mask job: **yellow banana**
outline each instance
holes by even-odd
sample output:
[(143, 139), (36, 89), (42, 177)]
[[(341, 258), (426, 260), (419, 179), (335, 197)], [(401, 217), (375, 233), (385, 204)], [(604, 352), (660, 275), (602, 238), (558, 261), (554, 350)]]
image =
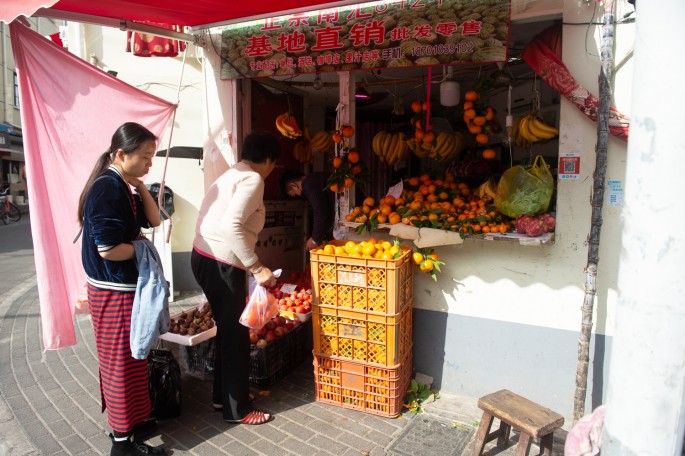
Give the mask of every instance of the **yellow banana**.
[(392, 140), (392, 135), (389, 133), (387, 133), (384, 138), (383, 141), (381, 148), (383, 157), (386, 157)]
[(435, 148), (437, 157), (443, 157), (451, 147), (453, 140), (452, 134), (448, 132), (442, 132), (439, 136)]
[(449, 139), (450, 133), (447, 131), (441, 131), (443, 132), (439, 133), (435, 141), (435, 146), (436, 150), (440, 150), (443, 146)]
[(289, 114), (285, 113), (278, 117), (279, 120), (280, 118), (280, 124), (283, 129), (290, 134), (294, 134), (294, 129), (288, 122), (288, 115)]
[(535, 116), (531, 115), (528, 122), (530, 130), (538, 137), (542, 139), (550, 139), (560, 134), (558, 129), (547, 124), (542, 121)]
[(408, 148), (413, 152), (417, 151), (416, 150), (416, 143), (414, 138), (411, 138), (406, 141), (406, 143)]
[(372, 149), (375, 154), (380, 158), (383, 159), (382, 149), (381, 146), (385, 136), (386, 131), (379, 131), (374, 137), (372, 141)]
[(400, 159), (406, 146), (404, 139), (404, 133), (396, 133), (397, 139), (395, 146), (392, 151), (392, 157), (390, 161), (389, 159), (389, 164), (392, 165), (396, 164)]
[(315, 134), (313, 139), (312, 144), (315, 148), (321, 152), (328, 152), (333, 144), (332, 139), (330, 135), (327, 131), (321, 131)]
[(285, 113), (277, 117), (275, 124), (277, 128), (282, 135), (290, 138), (291, 134), (284, 124), (285, 117)]
[(389, 145), (387, 149), (385, 150), (386, 154), (386, 160), (390, 160), (394, 152), (394, 150), (396, 146), (399, 139), (399, 135), (397, 134), (391, 134), (391, 140)]
[(527, 142), (533, 143), (539, 141), (539, 138), (532, 133), (529, 129), (528, 125), (529, 121), (529, 117), (525, 115), (521, 120), (519, 127), (520, 134)]
[(402, 160), (406, 157), (407, 147), (408, 149), (407, 144), (405, 138), (405, 134), (402, 132), (400, 132), (399, 135), (400, 136), (398, 142), (398, 157), (396, 158), (396, 162)]
[(297, 124), (296, 120), (292, 114), (288, 113), (287, 112), (285, 119), (283, 123), (286, 127), (287, 128), (291, 129), (293, 134), (296, 136), (301, 136), (302, 132), (299, 128)]

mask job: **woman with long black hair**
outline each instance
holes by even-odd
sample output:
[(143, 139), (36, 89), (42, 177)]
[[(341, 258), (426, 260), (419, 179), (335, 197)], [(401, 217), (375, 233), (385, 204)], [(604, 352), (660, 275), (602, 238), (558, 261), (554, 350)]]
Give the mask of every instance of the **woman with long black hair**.
[(165, 455), (162, 447), (151, 447), (139, 441), (144, 433), (148, 433), (156, 423), (149, 420), (151, 409), (149, 393), (147, 360), (132, 358), (130, 342), (131, 315), (138, 276), (135, 251), (132, 242), (141, 236), (141, 227), (156, 227), (162, 222), (156, 203), (140, 178), (147, 174), (156, 151), (157, 137), (146, 128), (136, 123), (129, 122), (120, 126), (112, 136), (110, 147), (99, 158), (81, 195), (78, 208), (78, 219), (82, 229), (82, 263), (87, 276), (88, 299), (98, 355), (102, 409), (108, 411), (108, 422), (112, 429), (112, 456), (127, 455)]

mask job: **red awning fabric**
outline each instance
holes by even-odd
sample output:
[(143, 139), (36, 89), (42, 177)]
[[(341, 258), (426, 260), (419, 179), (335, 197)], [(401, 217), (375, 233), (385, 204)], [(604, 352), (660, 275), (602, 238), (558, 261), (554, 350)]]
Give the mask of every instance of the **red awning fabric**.
[(341, 1), (302, 0), (282, 0), (275, 2), (252, 2), (229, 0), (65, 0), (1, 0), (0, 5), (0, 20), (8, 23), (21, 15), (32, 16), (40, 7), (50, 7), (54, 10), (58, 10), (89, 15), (140, 22), (147, 21), (195, 27), (201, 27), (206, 25), (251, 18), (262, 15), (277, 16), (281, 13), (303, 8), (312, 10), (359, 2)]

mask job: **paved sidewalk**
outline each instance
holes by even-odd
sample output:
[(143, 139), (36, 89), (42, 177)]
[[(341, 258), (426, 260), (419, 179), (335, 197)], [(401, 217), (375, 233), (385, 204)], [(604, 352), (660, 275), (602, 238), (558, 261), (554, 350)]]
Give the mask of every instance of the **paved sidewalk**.
[[(153, 444), (163, 444), (168, 454), (179, 455), (386, 455), (471, 455), (475, 431), (480, 415), (474, 398), (444, 396), (426, 407), (426, 413), (418, 415), (407, 412), (395, 420), (315, 402), (312, 358), (306, 360), (291, 374), (270, 387), (268, 396), (257, 395), (256, 406), (276, 414), (276, 420), (260, 426), (228, 425), (211, 408), (211, 379), (184, 374), (181, 418), (160, 422), (159, 433), (149, 441)], [(10, 252), (0, 250), (0, 274), (3, 278), (0, 288), (0, 455), (86, 455), (109, 454), (110, 445), (106, 415), (101, 413), (97, 365), (92, 327), (88, 315), (77, 315), (75, 326), (78, 343), (74, 346), (55, 351), (42, 352), (38, 297), (32, 249)], [(175, 301), (171, 307), (186, 309), (200, 301), (196, 293)], [(563, 455), (563, 431), (555, 445), (555, 455)], [(513, 447), (498, 453), (487, 451), (488, 455), (513, 455)]]

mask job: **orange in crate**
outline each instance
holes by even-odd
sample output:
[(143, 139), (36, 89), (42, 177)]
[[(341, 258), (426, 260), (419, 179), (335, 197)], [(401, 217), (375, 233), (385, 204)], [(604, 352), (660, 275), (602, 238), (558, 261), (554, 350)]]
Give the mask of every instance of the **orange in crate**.
[(387, 366), (395, 366), (411, 352), (412, 344), (412, 305), (408, 304), (400, 314), (389, 316), (372, 314), (365, 312), (336, 308), (330, 308), (319, 306), (314, 306), (312, 315), (313, 325), (314, 353), (322, 355)]
[(401, 414), (404, 400), (411, 378), (411, 353), (403, 363), (390, 368), (373, 366), (366, 364), (335, 359), (320, 355), (314, 355), (315, 397), (317, 401), (387, 417), (395, 417)]
[[(317, 253), (315, 248), (310, 253), (313, 300), (314, 305), (345, 308), (384, 315), (395, 315), (401, 312), (413, 299), (413, 271), (410, 259), (412, 247), (408, 245), (401, 245), (401, 256), (395, 260), (358, 257), (338, 256), (333, 254)], [(344, 246), (346, 240), (335, 240), (327, 243), (334, 246)]]

